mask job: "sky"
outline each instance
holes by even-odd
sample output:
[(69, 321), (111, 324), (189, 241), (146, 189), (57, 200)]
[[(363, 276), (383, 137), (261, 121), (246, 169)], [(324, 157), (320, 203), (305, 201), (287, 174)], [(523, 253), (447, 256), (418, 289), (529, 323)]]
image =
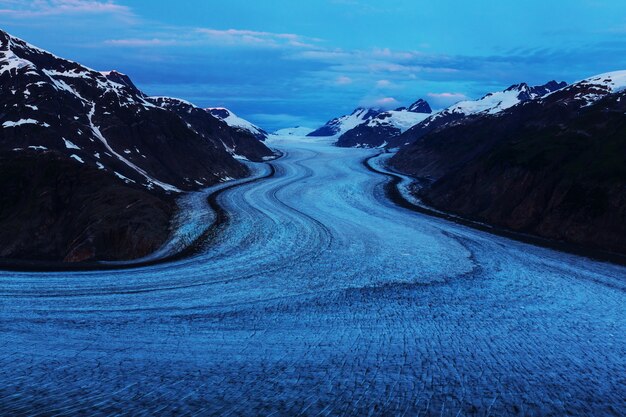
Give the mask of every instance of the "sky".
[(0, 28), (58, 55), (99, 70), (115, 69), (126, 74), (147, 94), (179, 97), (204, 107), (223, 106), (269, 130), (298, 125), (316, 127), (359, 106), (389, 108), (408, 105), (422, 97), (438, 109), (467, 98), (476, 98), (516, 83), (542, 84), (553, 79), (571, 82), (605, 72), (626, 69), (626, 0), (478, 0), (470, 1), (448, 0), (183, 0), (0, 0)]

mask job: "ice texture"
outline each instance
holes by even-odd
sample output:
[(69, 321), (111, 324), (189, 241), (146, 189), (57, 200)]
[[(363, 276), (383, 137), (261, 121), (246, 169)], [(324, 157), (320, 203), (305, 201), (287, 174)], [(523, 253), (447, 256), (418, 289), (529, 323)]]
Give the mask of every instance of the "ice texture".
[(277, 172), (271, 178), (226, 189), (217, 200), (229, 214), (229, 222), (219, 229), (211, 246), (196, 256), (167, 264), (114, 272), (50, 273), (0, 272), (0, 414), (83, 415), (411, 415), (455, 416), (460, 415), (623, 415), (626, 395), (626, 269), (509, 240), (401, 208), (388, 201), (382, 188), (388, 178), (364, 168), (362, 160), (380, 151), (336, 148), (324, 141), (273, 138), (271, 143), (286, 155), (273, 163)]

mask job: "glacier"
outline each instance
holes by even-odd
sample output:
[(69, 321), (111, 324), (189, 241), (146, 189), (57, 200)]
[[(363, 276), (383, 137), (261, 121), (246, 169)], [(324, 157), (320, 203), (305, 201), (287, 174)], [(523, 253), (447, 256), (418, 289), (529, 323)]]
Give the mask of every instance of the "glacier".
[[(626, 268), (518, 242), (402, 208), (389, 201), (383, 189), (388, 178), (367, 169), (362, 162), (380, 150), (334, 148), (329, 140), (272, 136), (269, 144), (285, 154), (281, 159), (258, 165), (261, 174), (272, 164), (275, 175), (253, 183), (244, 182), (219, 194), (218, 202), (230, 216), (226, 223), (217, 227), (208, 247), (183, 260), (119, 271), (59, 272), (44, 273), (0, 272), (0, 414), (5, 415), (364, 415), (622, 415), (626, 390)], [(213, 215), (198, 213), (197, 197), (190, 197), (194, 212), (186, 224), (200, 228), (199, 222), (212, 222)]]

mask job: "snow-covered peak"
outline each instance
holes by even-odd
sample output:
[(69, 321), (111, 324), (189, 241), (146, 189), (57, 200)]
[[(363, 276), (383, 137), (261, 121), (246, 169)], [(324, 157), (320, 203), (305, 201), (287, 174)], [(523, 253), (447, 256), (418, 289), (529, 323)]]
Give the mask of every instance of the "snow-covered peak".
[(168, 107), (176, 105), (182, 104), (196, 108), (198, 107), (192, 103), (188, 101), (183, 99), (165, 96), (152, 96), (148, 99), (161, 107)]
[(585, 106), (590, 105), (610, 94), (621, 92), (626, 90), (626, 70), (610, 72), (593, 76), (583, 80), (576, 82), (564, 89), (562, 93), (558, 95), (551, 95), (549, 99), (559, 99), (572, 100)]
[(626, 89), (626, 69), (621, 71), (609, 72), (591, 77), (587, 79), (583, 80), (576, 84), (582, 83), (598, 85), (607, 87), (611, 93), (614, 93), (622, 91)]
[(356, 108), (350, 115), (346, 115), (333, 119), (320, 128), (310, 133), (309, 136), (317, 136), (338, 137), (360, 125), (372, 119), (378, 115), (381, 111), (365, 108)]
[(415, 112), (408, 110), (392, 110), (381, 113), (367, 122), (368, 127), (388, 126), (397, 129), (401, 133), (403, 133), (410, 128), (428, 118), (431, 114), (429, 113)]
[(234, 113), (226, 108), (217, 107), (215, 108), (210, 108), (204, 109), (215, 117), (223, 121), (231, 127), (235, 129), (249, 132), (260, 140), (267, 138), (267, 133), (262, 129), (248, 121), (238, 116)]
[(513, 86), (503, 91), (490, 93), (477, 100), (466, 100), (455, 104), (447, 109), (448, 112), (455, 113), (460, 113), (465, 115), (469, 115), (479, 113), (495, 114), (501, 111), (509, 108), (521, 102), (520, 93), (527, 91), (528, 87), (525, 83), (520, 85)]
[(543, 85), (532, 87), (525, 83), (515, 84), (502, 91), (489, 93), (477, 100), (467, 100), (461, 101), (433, 115), (426, 123), (430, 123), (439, 119), (452, 117), (459, 118), (467, 116), (480, 114), (489, 115), (495, 115), (516, 105), (526, 101), (538, 99), (559, 89), (564, 88), (567, 84), (563, 82), (559, 83), (551, 81)]

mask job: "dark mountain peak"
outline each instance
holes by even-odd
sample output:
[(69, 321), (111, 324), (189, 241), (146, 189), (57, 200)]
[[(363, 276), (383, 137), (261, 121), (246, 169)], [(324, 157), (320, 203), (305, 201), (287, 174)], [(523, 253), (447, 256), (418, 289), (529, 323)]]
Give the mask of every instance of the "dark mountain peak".
[(128, 88), (136, 94), (142, 94), (140, 90), (136, 87), (128, 75), (122, 73), (115, 70), (111, 70), (113, 71), (101, 72), (101, 74), (109, 80), (113, 82), (124, 86)]
[(503, 91), (522, 91), (528, 89), (528, 84), (526, 83), (517, 83), (519, 84), (514, 84), (509, 87)]
[(11, 37), (7, 32), (1, 29), (0, 30), (0, 47), (3, 49), (5, 49)]
[(563, 88), (567, 86), (567, 82), (559, 82), (552, 80), (545, 84), (532, 87), (530, 89), (531, 94), (537, 97), (541, 97), (558, 90)]
[(424, 113), (428, 114), (432, 113), (432, 109), (429, 104), (429, 103), (422, 99), (420, 99), (408, 107), (408, 111), (410, 112), (417, 113)]
[(369, 119), (375, 117), (383, 111), (380, 111), (382, 110), (369, 108), (359, 107), (353, 111), (351, 115), (354, 116), (358, 116), (362, 119)]

